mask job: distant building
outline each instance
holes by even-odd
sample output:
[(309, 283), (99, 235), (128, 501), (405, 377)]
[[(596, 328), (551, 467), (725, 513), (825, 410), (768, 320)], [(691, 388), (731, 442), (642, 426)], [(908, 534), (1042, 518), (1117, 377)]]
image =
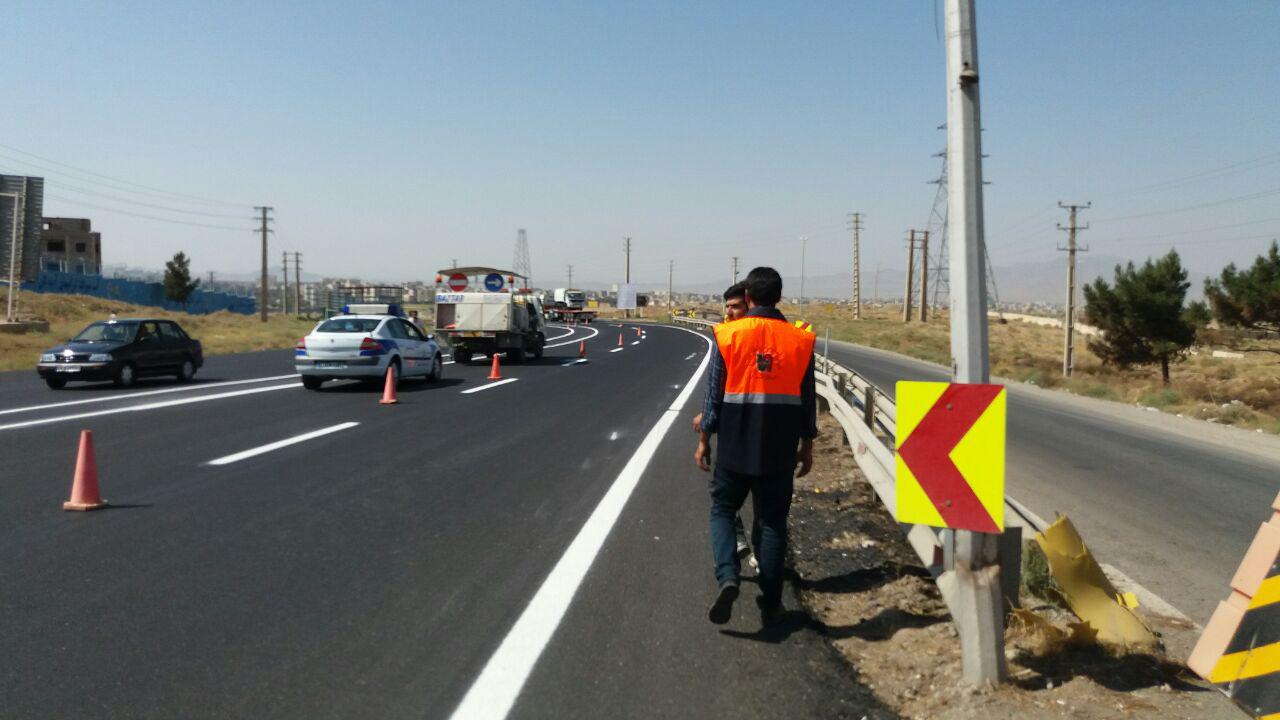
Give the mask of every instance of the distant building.
[[(0, 193), (19, 193), (23, 202), (17, 203), (10, 197), (0, 196), (0, 277), (7, 278), (11, 260), (11, 253), (17, 252), (14, 258), (16, 275), (18, 280), (33, 280), (39, 275), (40, 245), (43, 205), (43, 178), (0, 174)], [(16, 245), (12, 242), (16, 210), (20, 211), (21, 222), (18, 228)]]
[(90, 219), (74, 218), (47, 218), (43, 219), (41, 232), (39, 269), (94, 275), (102, 275), (101, 237), (99, 232), (92, 232)]

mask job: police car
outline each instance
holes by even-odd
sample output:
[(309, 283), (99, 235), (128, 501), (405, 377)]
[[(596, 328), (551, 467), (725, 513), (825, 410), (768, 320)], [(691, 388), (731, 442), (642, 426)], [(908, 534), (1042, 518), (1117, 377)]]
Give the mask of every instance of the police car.
[(325, 380), (341, 379), (382, 380), (390, 368), (396, 382), (403, 378), (417, 378), (432, 381), (442, 378), (443, 364), (441, 350), (435, 339), (404, 318), (398, 306), (385, 304), (345, 306), (341, 314), (322, 321), (306, 336), (300, 339), (295, 347), (295, 366), (306, 389), (317, 390)]

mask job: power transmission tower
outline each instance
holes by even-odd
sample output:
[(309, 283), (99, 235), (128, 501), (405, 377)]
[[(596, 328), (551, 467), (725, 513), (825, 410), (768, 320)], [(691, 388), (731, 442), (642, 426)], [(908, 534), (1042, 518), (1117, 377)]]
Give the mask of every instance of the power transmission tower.
[(1075, 306), (1076, 262), (1076, 252), (1087, 252), (1088, 248), (1077, 248), (1076, 235), (1078, 231), (1088, 229), (1089, 225), (1077, 226), (1077, 211), (1091, 208), (1091, 201), (1083, 205), (1065, 204), (1058, 202), (1059, 207), (1069, 211), (1068, 226), (1057, 225), (1058, 229), (1066, 231), (1068, 239), (1066, 248), (1058, 247), (1059, 251), (1066, 251), (1068, 255), (1067, 294), (1064, 322), (1064, 342), (1063, 373), (1064, 377), (1071, 377), (1074, 359), (1073, 336)]
[(860, 230), (862, 229), (861, 212), (853, 212), (848, 215), (849, 220), (848, 226), (852, 233), (853, 251), (853, 272), (852, 291), (853, 319), (861, 319), (860, 259)]
[[(935, 239), (935, 250), (932, 263), (933, 305), (935, 310), (944, 307), (950, 285), (948, 235), (948, 192), (946, 150), (935, 155), (943, 158), (942, 167), (939, 177), (928, 183), (938, 185), (927, 228)], [(1003, 317), (1000, 304), (996, 282), (986, 243), (983, 247), (987, 290), (990, 301), (987, 306), (996, 312), (999, 317)], [(946, 129), (945, 123), (939, 129)]]
[(301, 291), (300, 272), (300, 252), (294, 252), (295, 292), (295, 304), (294, 309), (296, 314), (301, 316), (301, 299), (302, 295)]
[(263, 323), (267, 322), (268, 316), (269, 283), (268, 264), (268, 235), (273, 231), (268, 227), (272, 219), (269, 215), (274, 209), (269, 206), (256, 206), (254, 209), (260, 212), (261, 256), (260, 318)]
[(281, 301), (282, 313), (288, 315), (288, 259), (289, 253), (284, 250), (283, 255), (282, 277), (283, 281)]
[(516, 273), (524, 277), (524, 287), (529, 288), (531, 273), (531, 260), (526, 231), (525, 229), (518, 229), (514, 257), (513, 268)]

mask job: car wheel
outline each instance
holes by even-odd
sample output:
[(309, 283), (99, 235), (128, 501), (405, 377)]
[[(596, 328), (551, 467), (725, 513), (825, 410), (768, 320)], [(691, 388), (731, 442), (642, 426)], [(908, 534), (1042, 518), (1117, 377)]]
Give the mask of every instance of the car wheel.
[(428, 382), (435, 382), (440, 380), (443, 375), (443, 367), (442, 356), (438, 353), (433, 357), (432, 369), (430, 373), (426, 378)]
[(114, 384), (119, 387), (131, 387), (137, 382), (136, 371), (133, 365), (129, 363), (124, 363), (117, 369), (116, 374), (113, 380)]
[(195, 366), (193, 362), (190, 358), (184, 358), (182, 363), (177, 371), (176, 376), (179, 382), (188, 382), (193, 379), (196, 372)]
[(536, 359), (541, 359), (544, 353), (545, 337), (542, 333), (539, 333), (535, 341), (536, 343), (535, 347), (531, 354)]
[(304, 375), (301, 377), (304, 388), (310, 390), (319, 390), (323, 382), (323, 378), (312, 376)]
[(67, 383), (66, 380), (58, 378), (46, 378), (45, 381), (48, 387), (55, 390), (61, 389), (65, 387)]

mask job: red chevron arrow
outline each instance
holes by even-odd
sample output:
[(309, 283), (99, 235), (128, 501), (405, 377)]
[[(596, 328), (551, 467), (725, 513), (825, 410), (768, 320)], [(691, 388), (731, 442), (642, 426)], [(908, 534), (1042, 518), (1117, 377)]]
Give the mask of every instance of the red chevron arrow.
[(999, 394), (1003, 386), (980, 384), (950, 384), (897, 451), (949, 528), (999, 533), (998, 527), (952, 460), (950, 454)]

